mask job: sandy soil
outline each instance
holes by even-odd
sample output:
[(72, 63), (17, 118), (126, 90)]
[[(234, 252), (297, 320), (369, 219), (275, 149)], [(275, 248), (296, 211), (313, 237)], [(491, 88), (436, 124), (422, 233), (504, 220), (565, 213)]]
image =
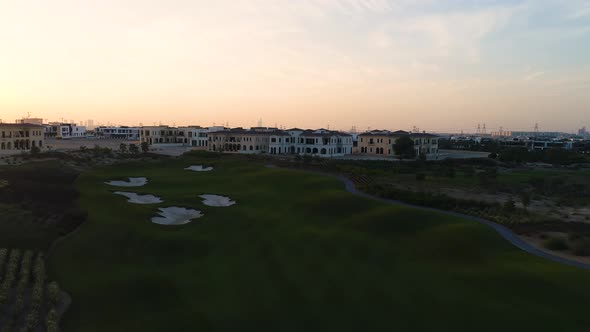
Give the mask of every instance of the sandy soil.
[(106, 182), (104, 183), (112, 186), (125, 187), (140, 187), (146, 185), (148, 182), (147, 178), (141, 177), (137, 177), (139, 178), (129, 178), (129, 181), (112, 181)]
[(198, 172), (212, 171), (213, 169), (213, 167), (205, 167), (201, 165), (195, 165), (191, 166), (184, 169), (187, 170)]
[(166, 208), (159, 208), (159, 216), (156, 216), (151, 219), (153, 223), (164, 225), (183, 225), (189, 223), (194, 219), (202, 217), (203, 215), (200, 211), (178, 207), (170, 207)]
[(119, 192), (114, 192), (114, 195), (115, 194), (127, 197), (129, 203), (140, 204), (153, 204), (162, 203), (163, 201), (159, 197), (152, 195), (149, 194), (145, 195), (141, 195), (136, 193), (126, 192)]
[(199, 196), (199, 197), (204, 198), (203, 199), (202, 203), (209, 206), (220, 207), (227, 207), (236, 204), (236, 202), (231, 200), (229, 197), (222, 196), (218, 195), (208, 194), (204, 194)]

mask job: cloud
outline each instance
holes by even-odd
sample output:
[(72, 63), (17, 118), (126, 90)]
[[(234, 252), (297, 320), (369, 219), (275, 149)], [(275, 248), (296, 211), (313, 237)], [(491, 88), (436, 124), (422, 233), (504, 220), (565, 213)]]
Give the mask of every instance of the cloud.
[(576, 20), (585, 18), (590, 17), (590, 1), (580, 0), (569, 0), (567, 8), (567, 18), (572, 20)]
[(449, 57), (461, 62), (476, 63), (480, 61), (480, 50), (483, 40), (488, 36), (504, 27), (515, 13), (522, 7), (518, 6), (510, 6), (508, 7), (499, 7), (483, 8), (471, 11), (460, 11), (429, 14), (420, 14), (386, 23), (375, 30), (369, 35), (370, 44), (378, 48), (392, 48), (396, 52), (405, 53), (409, 58), (423, 57), (421, 58)]
[(542, 77), (544, 74), (545, 76), (545, 72), (541, 71), (528, 71), (530, 72), (526, 73), (523, 79), (525, 81), (530, 81), (535, 80)]

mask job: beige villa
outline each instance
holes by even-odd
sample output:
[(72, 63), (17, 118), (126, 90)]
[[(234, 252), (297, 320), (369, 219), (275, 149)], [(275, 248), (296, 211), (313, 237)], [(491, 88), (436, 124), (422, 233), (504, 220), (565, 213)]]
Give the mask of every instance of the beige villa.
[(414, 147), (416, 151), (416, 156), (419, 156), (423, 155), (429, 158), (435, 158), (438, 153), (438, 136), (427, 133), (415, 133), (400, 131), (391, 132), (386, 130), (374, 130), (358, 135), (358, 152), (359, 154), (389, 157), (395, 157), (395, 152), (393, 148), (395, 142), (399, 137), (408, 136), (414, 141)]
[(7, 123), (0, 123), (0, 155), (5, 155), (16, 154), (30, 151), (33, 147), (44, 148), (44, 130), (43, 126), (39, 125), (24, 123), (9, 124)]

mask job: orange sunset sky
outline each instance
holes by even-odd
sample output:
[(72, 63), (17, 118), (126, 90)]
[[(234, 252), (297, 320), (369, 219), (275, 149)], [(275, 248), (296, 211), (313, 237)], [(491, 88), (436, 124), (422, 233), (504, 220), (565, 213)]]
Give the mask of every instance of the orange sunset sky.
[(8, 123), (28, 114), (50, 120), (68, 119), (130, 125), (177, 124), (255, 126), (260, 118), (267, 126), (305, 127), (410, 129), (414, 126), (428, 131), (473, 131), (480, 122), (490, 129), (529, 130), (538, 122), (541, 130), (572, 131), (590, 123), (590, 2), (583, 0), (489, 1), (285, 0), (114, 0), (92, 1), (55, 0), (49, 1), (5, 0), (0, 3), (0, 119)]

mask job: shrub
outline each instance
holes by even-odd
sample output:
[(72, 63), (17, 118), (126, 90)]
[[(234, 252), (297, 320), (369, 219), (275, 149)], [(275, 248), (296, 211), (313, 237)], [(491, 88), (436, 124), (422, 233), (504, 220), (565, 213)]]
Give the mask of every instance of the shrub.
[(416, 173), (416, 175), (415, 176), (417, 181), (424, 181), (426, 178), (426, 174), (422, 173)]
[(41, 152), (40, 148), (36, 146), (33, 146), (30, 151), (31, 151), (31, 154), (35, 156), (40, 154)]
[(561, 251), (562, 250), (567, 250), (569, 247), (565, 239), (561, 238), (550, 238), (545, 241), (544, 240), (543, 246), (548, 249), (551, 250)]
[(59, 285), (55, 282), (50, 282), (47, 287), (47, 293), (48, 299), (47, 299), (51, 304), (56, 305), (58, 304), (60, 291)]
[(515, 202), (511, 199), (510, 199), (504, 203), (503, 208), (506, 212), (512, 212), (516, 210)]

